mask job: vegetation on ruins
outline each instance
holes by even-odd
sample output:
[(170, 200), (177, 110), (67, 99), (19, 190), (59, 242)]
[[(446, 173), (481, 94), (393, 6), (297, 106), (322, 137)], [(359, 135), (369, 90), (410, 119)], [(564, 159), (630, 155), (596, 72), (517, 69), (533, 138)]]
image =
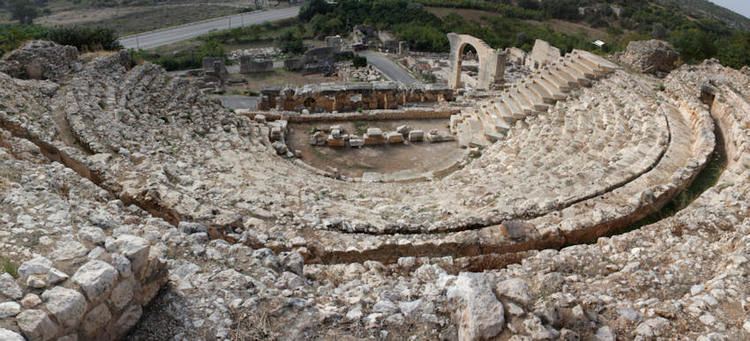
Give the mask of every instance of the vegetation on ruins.
[(24, 41), (35, 39), (44, 39), (53, 41), (61, 44), (75, 46), (81, 51), (116, 50), (122, 48), (117, 41), (117, 35), (113, 30), (105, 28), (73, 27), (66, 27), (48, 28), (37, 25), (29, 25), (8, 24), (4, 25), (0, 25), (0, 55), (19, 47)]
[(223, 45), (216, 40), (207, 40), (198, 47), (193, 49), (182, 50), (172, 54), (161, 54), (149, 51), (142, 50), (138, 51), (133, 51), (131, 54), (134, 59), (139, 62), (145, 60), (162, 66), (168, 71), (194, 69), (201, 68), (203, 58), (208, 57), (212, 57), (225, 58), (225, 51)]
[(9, 259), (5, 257), (0, 256), (0, 273), (7, 273), (14, 277), (18, 278), (18, 265), (17, 265)]

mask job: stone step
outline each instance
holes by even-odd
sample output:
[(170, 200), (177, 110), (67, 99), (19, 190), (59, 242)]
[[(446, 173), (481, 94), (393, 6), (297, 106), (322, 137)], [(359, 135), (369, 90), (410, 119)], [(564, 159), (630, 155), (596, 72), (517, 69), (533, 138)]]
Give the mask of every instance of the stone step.
[(516, 100), (510, 96), (510, 92), (505, 96), (504, 101), (509, 108), (510, 108), (512, 115), (515, 121), (522, 120), (527, 116), (525, 114)]
[(596, 55), (587, 51), (579, 50), (574, 50), (570, 53), (573, 55), (579, 57), (587, 63), (594, 67), (601, 69), (605, 71), (610, 72), (614, 71), (620, 68), (619, 66), (609, 61), (602, 57)]
[(591, 79), (587, 78), (585, 74), (576, 69), (571, 67), (565, 63), (560, 63), (558, 70), (567, 74), (577, 82), (581, 86), (588, 87), (592, 85)]
[(525, 92), (520, 89), (516, 88), (510, 93), (516, 100), (524, 114), (529, 115), (533, 113), (533, 101), (526, 96)]
[(485, 131), (484, 126), (478, 117), (474, 116), (466, 118), (466, 123), (468, 127), (469, 133), (469, 142), (468, 146), (473, 147), (486, 147), (491, 143), (485, 137)]
[(552, 76), (564, 83), (560, 85), (567, 86), (571, 90), (580, 87), (577, 79), (558, 66), (556, 65), (551, 68), (548, 71)]
[(513, 108), (511, 105), (508, 101), (507, 97), (506, 97), (502, 99), (501, 99), (498, 104), (504, 110), (500, 110), (501, 116), (505, 118), (511, 120), (509, 121), (514, 122), (518, 120), (523, 120), (524, 116), (514, 112)]
[(583, 58), (579, 55), (575, 55), (571, 54), (570, 61), (584, 67), (588, 70), (595, 73), (600, 77), (601, 77), (611, 72), (606, 69), (600, 68), (594, 63), (588, 60)]
[(493, 128), (495, 132), (505, 134), (510, 128), (510, 118), (505, 118), (501, 116), (496, 112), (495, 107), (496, 109), (494, 102), (493, 105), (484, 109), (482, 112), (487, 119), (485, 123), (489, 123)]
[(577, 57), (571, 57), (564, 63), (570, 67), (576, 70), (582, 74), (587, 78), (594, 80), (598, 79), (600, 77), (600, 73), (596, 69), (592, 68), (580, 63)]
[(548, 83), (555, 89), (559, 92), (566, 94), (570, 92), (571, 88), (567, 80), (563, 79), (559, 74), (552, 73), (549, 69), (540, 74), (541, 79), (542, 79)]
[(494, 117), (489, 113), (483, 110), (482, 114), (478, 115), (483, 127), (484, 132), (484, 136), (488, 141), (493, 142), (504, 139), (505, 135), (499, 132), (495, 126)]
[(529, 88), (537, 94), (541, 98), (544, 103), (549, 104), (555, 104), (557, 100), (552, 94), (552, 93), (545, 88), (540, 82), (535, 80), (530, 84)]
[(549, 80), (549, 75), (545, 76), (541, 76), (537, 81), (540, 85), (546, 89), (556, 101), (564, 100), (567, 98), (566, 91), (564, 91), (559, 87)]

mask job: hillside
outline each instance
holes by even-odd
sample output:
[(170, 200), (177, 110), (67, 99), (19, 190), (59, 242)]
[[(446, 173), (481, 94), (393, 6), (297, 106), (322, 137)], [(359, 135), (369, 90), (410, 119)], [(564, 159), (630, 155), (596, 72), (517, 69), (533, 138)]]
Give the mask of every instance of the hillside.
[(748, 31), (750, 31), (750, 19), (733, 11), (705, 0), (658, 0), (659, 2), (666, 3), (672, 3), (678, 5), (683, 10), (691, 15), (701, 17), (706, 17), (721, 21), (733, 28)]
[[(502, 48), (514, 46), (529, 50), (535, 39), (546, 40), (565, 51), (583, 49), (605, 54), (623, 50), (633, 40), (659, 39), (669, 41), (680, 51), (685, 62), (696, 63), (709, 58), (718, 58), (723, 64), (734, 67), (750, 66), (750, 31), (739, 28), (750, 26), (750, 20), (703, 0), (690, 0), (696, 5), (689, 8), (687, 2), (672, 0), (539, 0), (491, 1), (469, 0), (423, 0), (413, 1), (391, 0), (343, 0), (331, 5), (323, 0), (312, 0), (304, 7), (299, 19), (311, 28), (318, 37), (333, 34), (349, 33), (354, 25), (365, 23), (394, 32), (397, 37), (408, 42), (413, 50), (441, 52), (447, 51), (448, 45), (445, 34), (449, 32), (465, 33), (481, 38), (493, 47)], [(607, 44), (601, 49), (591, 43), (598, 38)]]

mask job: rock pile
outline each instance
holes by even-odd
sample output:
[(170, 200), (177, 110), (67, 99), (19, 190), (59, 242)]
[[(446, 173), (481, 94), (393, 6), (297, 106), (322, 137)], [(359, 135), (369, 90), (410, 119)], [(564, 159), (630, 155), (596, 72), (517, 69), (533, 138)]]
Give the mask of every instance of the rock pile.
[(649, 40), (647, 41), (633, 41), (628, 44), (626, 51), (619, 55), (618, 58), (622, 63), (627, 65), (639, 72), (653, 74), (659, 76), (663, 76), (675, 69), (680, 56), (678, 52), (667, 42), (659, 40)]
[(55, 81), (59, 80), (66, 74), (75, 69), (80, 67), (78, 60), (78, 52), (76, 48), (71, 46), (64, 46), (48, 41), (34, 40), (26, 43), (20, 48), (8, 54), (0, 65), (0, 72), (6, 73), (17, 78), (28, 79), (47, 79)]

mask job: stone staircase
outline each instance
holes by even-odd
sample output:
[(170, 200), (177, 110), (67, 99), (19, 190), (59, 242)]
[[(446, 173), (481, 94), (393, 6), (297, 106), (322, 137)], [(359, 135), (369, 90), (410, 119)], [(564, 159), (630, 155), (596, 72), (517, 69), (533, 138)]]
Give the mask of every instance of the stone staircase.
[(529, 116), (534, 116), (540, 113), (546, 112), (557, 102), (567, 99), (571, 91), (580, 87), (591, 87), (594, 81), (598, 80), (617, 70), (619, 67), (603, 58), (588, 52), (579, 50), (575, 50), (557, 61), (536, 72), (517, 85), (510, 89), (506, 89), (498, 99), (479, 102), (474, 108), (452, 116), (450, 124), (451, 130), (457, 137), (457, 141), (461, 147), (485, 147), (497, 141), (505, 138), (512, 126), (522, 123)]

